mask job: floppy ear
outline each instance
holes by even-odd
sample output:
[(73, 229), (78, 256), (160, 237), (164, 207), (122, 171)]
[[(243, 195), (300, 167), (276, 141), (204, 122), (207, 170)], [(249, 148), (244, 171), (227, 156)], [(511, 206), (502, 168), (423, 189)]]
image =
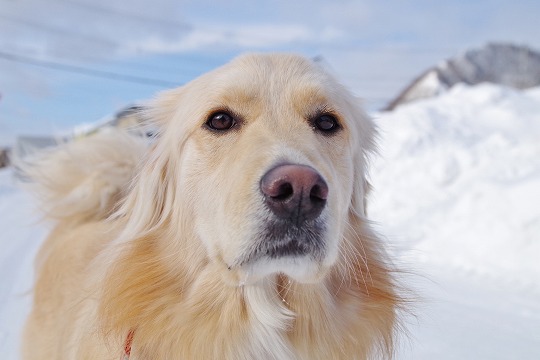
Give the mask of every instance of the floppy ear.
[(351, 125), (352, 143), (352, 148), (354, 167), (354, 177), (353, 192), (351, 202), (351, 209), (358, 217), (366, 217), (366, 211), (367, 195), (371, 187), (367, 179), (369, 158), (376, 152), (375, 140), (377, 135), (376, 127), (373, 121), (362, 109), (360, 105), (360, 100), (351, 97), (348, 101), (351, 113), (350, 115), (353, 120)]
[(393, 338), (394, 329), (399, 326), (399, 320), (396, 316), (396, 310), (402, 306), (404, 301), (400, 296), (393, 279), (393, 266), (388, 262), (384, 245), (373, 230), (369, 221), (366, 221), (366, 203), (368, 193), (371, 187), (367, 179), (367, 175), (369, 159), (376, 151), (375, 142), (377, 135), (376, 127), (374, 123), (361, 108), (359, 100), (349, 97), (349, 115), (353, 120), (351, 124), (351, 135), (354, 166), (354, 175), (353, 190), (349, 215), (349, 223), (341, 246), (343, 257), (341, 262), (343, 278), (351, 278), (349, 290), (363, 294), (361, 306), (363, 317), (361, 333), (371, 335), (377, 349), (384, 358), (392, 358), (394, 345)]
[[(183, 147), (189, 135), (185, 125), (174, 123), (175, 131), (166, 131), (175, 118), (181, 118), (181, 107), (183, 88), (179, 88), (162, 92), (147, 107), (144, 114), (152, 126), (156, 127), (155, 142), (142, 163), (137, 175), (132, 183), (131, 188), (122, 205), (114, 216), (116, 218), (125, 217), (127, 221), (124, 232), (120, 235), (121, 239), (128, 240), (135, 237), (140, 237), (160, 227), (170, 219), (174, 209), (177, 178), (176, 167), (181, 157)], [(170, 157), (174, 153), (174, 159)]]

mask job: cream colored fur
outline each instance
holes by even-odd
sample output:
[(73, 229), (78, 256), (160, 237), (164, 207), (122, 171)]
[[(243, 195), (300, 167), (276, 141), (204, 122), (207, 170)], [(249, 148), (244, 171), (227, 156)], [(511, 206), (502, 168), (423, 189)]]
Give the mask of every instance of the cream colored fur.
[[(67, 145), (36, 162), (21, 166), (38, 194), (48, 217), (58, 222), (40, 252), (33, 309), (26, 326), (23, 347), (24, 359), (120, 359), (128, 332), (134, 331), (131, 360), (164, 359), (348, 359), (391, 358), (400, 302), (382, 244), (371, 230), (365, 217), (366, 159), (373, 149), (374, 127), (353, 97), (340, 84), (310, 61), (291, 55), (245, 55), (183, 87), (158, 95), (146, 114), (158, 128), (158, 138), (150, 148), (143, 141), (118, 132), (103, 133)], [(322, 216), (326, 222), (324, 258), (320, 259), (269, 259), (243, 265), (238, 261), (258, 236), (261, 225), (270, 218), (258, 187), (262, 176), (275, 165), (284, 162), (307, 165), (317, 170), (328, 183), (329, 195)], [(336, 113), (343, 129), (330, 137), (317, 133), (307, 119), (320, 109)], [(203, 126), (212, 112), (222, 110), (233, 112), (242, 120), (238, 127), (224, 134), (214, 133)]]

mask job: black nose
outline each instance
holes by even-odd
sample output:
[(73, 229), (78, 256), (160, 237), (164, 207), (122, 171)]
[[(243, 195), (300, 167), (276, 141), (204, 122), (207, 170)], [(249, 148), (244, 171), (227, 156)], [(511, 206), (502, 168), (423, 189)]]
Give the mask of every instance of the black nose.
[(326, 183), (319, 173), (309, 166), (301, 165), (286, 164), (275, 167), (266, 173), (262, 178), (260, 186), (262, 192), (265, 196), (265, 200), (268, 207), (278, 218), (287, 219), (299, 223), (304, 221), (313, 220), (319, 216), (326, 204), (328, 193), (328, 187)]

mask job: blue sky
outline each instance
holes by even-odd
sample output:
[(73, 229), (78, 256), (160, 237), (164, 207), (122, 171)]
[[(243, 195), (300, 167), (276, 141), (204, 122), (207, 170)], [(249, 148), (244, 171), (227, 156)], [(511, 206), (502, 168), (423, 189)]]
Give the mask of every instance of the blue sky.
[[(491, 41), (513, 42), (540, 49), (540, 29), (537, 18), (540, 13), (540, 2), (531, 0), (513, 1), (506, 0), (410, 1), (326, 1), (314, 0), (284, 1), (249, 1), (245, 0), (211, 1), (133, 0), (129, 2), (118, 0), (0, 0), (0, 52), (33, 60), (49, 62), (116, 74), (163, 81), (180, 85), (246, 51), (290, 51), (310, 56), (323, 56), (327, 64), (340, 80), (365, 101), (367, 107), (372, 110), (384, 104), (420, 72), (442, 60)], [(44, 134), (61, 131), (79, 123), (95, 121), (131, 103), (150, 97), (167, 86), (154, 86), (50, 69), (2, 58), (0, 54), (0, 144), (12, 141), (16, 134)]]

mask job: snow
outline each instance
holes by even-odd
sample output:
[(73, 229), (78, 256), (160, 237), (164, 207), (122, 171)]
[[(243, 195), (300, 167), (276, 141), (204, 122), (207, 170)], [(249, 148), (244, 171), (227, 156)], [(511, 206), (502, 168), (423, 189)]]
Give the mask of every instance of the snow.
[(404, 93), (400, 103), (406, 103), (422, 99), (428, 98), (441, 93), (448, 89), (447, 85), (440, 81), (438, 72), (434, 70), (430, 70), (422, 77), (418, 84), (414, 86), (414, 88)]
[(522, 92), (492, 85), (484, 84), (472, 88), (463, 86), (454, 87), (449, 94), (416, 104), (407, 105), (392, 113), (381, 114), (377, 121), (383, 134), (380, 157), (373, 172), (373, 182), (376, 190), (371, 202), (371, 216), (381, 222), (393, 234), (405, 234), (409, 242), (408, 247), (415, 250), (416, 260), (457, 267), (519, 282), (525, 286), (539, 286), (540, 272), (540, 131), (540, 95), (539, 91)]
[(379, 225), (379, 229), (393, 244), (392, 252), (405, 269), (418, 273), (416, 291), (422, 299), (415, 310), (418, 315), (417, 325), (412, 326), (412, 344), (403, 348), (400, 359), (540, 359), (540, 205), (540, 87), (523, 92), (488, 84), (473, 86), (458, 85), (439, 97), (403, 106), (394, 111), (375, 115), (381, 133), (380, 156), (374, 161), (371, 178), (375, 188), (368, 207), (371, 216)]
[[(402, 106), (393, 112), (374, 114), (380, 130), (380, 156), (374, 158), (371, 178), (374, 188), (368, 208), (377, 229), (389, 243), (392, 256), (407, 273), (401, 281), (413, 289), (418, 298), (412, 310), (414, 314), (405, 319), (410, 335), (401, 341), (397, 359), (540, 359), (540, 205), (540, 88), (520, 91), (493, 85), (482, 84), (473, 87), (457, 86), (438, 97)], [(47, 231), (47, 226), (38, 223), (32, 199), (13, 184), (11, 170), (1, 170), (0, 175), (0, 305), (0, 353), (3, 359), (16, 360), (21, 327), (29, 308), (33, 258)]]

